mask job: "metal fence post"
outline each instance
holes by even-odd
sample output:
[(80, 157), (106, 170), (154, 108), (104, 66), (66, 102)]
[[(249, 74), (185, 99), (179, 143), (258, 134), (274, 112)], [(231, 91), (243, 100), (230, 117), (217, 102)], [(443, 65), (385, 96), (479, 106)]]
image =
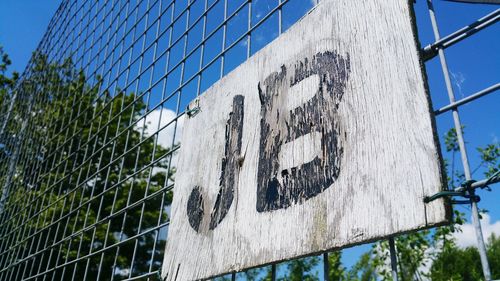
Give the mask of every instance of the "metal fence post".
[[(179, 146), (177, 142), (186, 103), (231, 70), (240, 59), (247, 59), (262, 47), (259, 36), (274, 38), (276, 26), (278, 36), (312, 8), (298, 9), (296, 4), (306, 7), (302, 1), (279, 0), (273, 5), (253, 0), (232, 1), (228, 0), (173, 0), (123, 1), (63, 0), (37, 50), (48, 61), (32, 59), (12, 92), (7, 95), (0, 114), (0, 161), (4, 170), (0, 171), (0, 280), (64, 279), (113, 280), (125, 275), (131, 280), (162, 278), (160, 270), (164, 244), (168, 232), (171, 195), (174, 180), (170, 175)], [(471, 178), (457, 107), (500, 89), (499, 83), (455, 102), (444, 54), (444, 49), (497, 22), (500, 16), (500, 8), (473, 23), (423, 48), (424, 60), (440, 55), (451, 103), (435, 111), (436, 115), (452, 110), (466, 177)], [(485, 276), (490, 280), (490, 275), (476, 202), (472, 202), (472, 212)], [(398, 258), (394, 238), (389, 238), (392, 280), (398, 280)], [(461, 189), (472, 195), (475, 188), (500, 180), (496, 178), (479, 181)], [(329, 253), (323, 253), (324, 280), (332, 280), (328, 274), (336, 266), (329, 264)], [(436, 39), (439, 35), (431, 0), (427, 0)], [(277, 264), (264, 268), (273, 281), (277, 279)], [(230, 280), (245, 279), (232, 272)], [(312, 0), (309, 6), (318, 4), (320, 0)], [(405, 276), (405, 269), (400, 263), (399, 268)], [(53, 107), (52, 101), (58, 101), (58, 108)], [(77, 72), (83, 74), (79, 82)], [(146, 240), (148, 247), (141, 247)]]
[[(486, 280), (491, 280), (491, 276), (490, 269), (486, 253), (486, 249), (482, 232), (477, 204), (476, 200), (471, 200), (472, 217), (477, 239), (479, 252), (484, 276)], [(471, 180), (471, 174), (465, 144), (463, 137), (462, 126), (457, 108), (453, 108), (452, 111), (457, 138), (466, 180)], [(449, 75), (449, 72), (443, 48), (439, 48), (438, 53), (445, 80), (449, 100), (451, 104), (455, 102), (455, 96)], [(440, 40), (440, 36), (432, 0), (427, 0), (427, 4), (435, 38), (436, 41)], [(470, 188), (469, 192), (472, 197), (474, 194), (474, 190)]]
[(392, 277), (394, 281), (398, 281), (397, 263), (397, 259), (395, 245), (394, 238), (392, 237), (388, 239), (389, 243), (389, 246), (391, 263), (391, 267)]
[(327, 252), (323, 254), (324, 275), (324, 279), (325, 281), (329, 281), (329, 267), (328, 252)]

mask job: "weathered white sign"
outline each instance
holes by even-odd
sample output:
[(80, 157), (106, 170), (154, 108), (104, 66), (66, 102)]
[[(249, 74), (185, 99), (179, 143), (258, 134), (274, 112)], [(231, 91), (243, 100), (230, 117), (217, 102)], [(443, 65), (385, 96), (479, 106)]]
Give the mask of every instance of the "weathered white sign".
[(441, 199), (424, 205), (423, 198), (441, 190), (444, 185), (442, 169), (420, 62), (414, 36), (410, 4), (400, 0), (370, 1), (324, 0), (314, 10), (281, 36), (217, 83), (191, 104), (191, 108), (199, 108), (199, 113), (186, 119), (175, 185), (171, 222), (162, 273), (167, 280), (196, 280), (283, 260), (373, 240), (442, 223), (448, 219), (447, 208)]

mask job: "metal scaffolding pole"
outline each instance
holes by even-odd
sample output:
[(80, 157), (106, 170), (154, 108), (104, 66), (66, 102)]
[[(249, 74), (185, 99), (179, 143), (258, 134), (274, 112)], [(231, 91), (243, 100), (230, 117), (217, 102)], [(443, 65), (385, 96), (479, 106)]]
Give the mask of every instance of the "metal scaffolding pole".
[(466, 104), (475, 100), (479, 98), (494, 92), (500, 89), (500, 83), (496, 83), (496, 84), (487, 88), (477, 92), (471, 95), (457, 101), (451, 104), (445, 106), (435, 111), (434, 112), (435, 116), (451, 110), (460, 106)]
[(437, 55), (440, 49), (445, 49), (461, 41), (482, 30), (498, 22), (500, 18), (500, 9), (496, 9), (496, 10), (472, 23), (452, 33), (423, 48), (422, 52), (425, 61), (431, 59)]
[[(484, 241), (479, 217), (479, 213), (476, 200), (471, 200), (472, 217), (477, 239), (479, 252), (484, 276), (486, 281), (491, 280), (490, 269), (486, 253), (486, 249)], [(466, 180), (469, 181), (472, 179), (465, 144), (463, 137), (462, 126), (457, 108), (455, 106), (452, 111), (457, 138)], [(456, 102), (454, 93), (444, 52), (443, 48), (439, 48), (438, 52), (449, 98), (450, 104), (454, 104)], [(427, 4), (436, 42), (440, 40), (440, 36), (432, 0), (427, 0)], [(469, 189), (468, 191), (471, 197), (474, 197), (474, 189)]]

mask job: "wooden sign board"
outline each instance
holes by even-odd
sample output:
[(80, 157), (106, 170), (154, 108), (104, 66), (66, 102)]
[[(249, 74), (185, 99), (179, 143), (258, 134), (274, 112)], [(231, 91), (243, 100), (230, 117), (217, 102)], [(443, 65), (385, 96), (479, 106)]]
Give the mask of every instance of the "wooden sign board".
[(449, 212), (441, 199), (425, 205), (422, 199), (441, 190), (445, 184), (431, 112), (414, 35), (410, 3), (399, 0), (372, 1), (324, 0), (310, 13), (277, 39), (219, 81), (189, 106), (200, 110), (185, 121), (175, 185), (171, 220), (162, 272), (166, 280), (197, 280), (332, 249), (336, 249), (447, 222)]

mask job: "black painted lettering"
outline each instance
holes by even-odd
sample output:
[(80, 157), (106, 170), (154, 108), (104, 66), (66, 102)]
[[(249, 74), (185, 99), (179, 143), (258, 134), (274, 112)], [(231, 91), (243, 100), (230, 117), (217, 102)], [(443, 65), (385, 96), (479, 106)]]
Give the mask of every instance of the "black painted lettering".
[(244, 96), (238, 95), (233, 98), (233, 110), (226, 125), (225, 148), (225, 155), (222, 161), (222, 169), (220, 179), (220, 189), (217, 197), (216, 202), (211, 214), (210, 229), (214, 229), (225, 217), (233, 201), (235, 185), (237, 185), (239, 177), (239, 165), (238, 160), (241, 153), (243, 127), (244, 107)]
[(203, 218), (203, 214), (204, 210), (203, 205), (204, 204), (203, 199), (201, 192), (201, 188), (199, 186), (195, 186), (192, 191), (189, 197), (187, 204), (187, 211), (188, 219), (189, 223), (194, 230), (198, 231), (200, 225)]
[[(222, 160), (222, 169), (220, 177), (219, 191), (213, 208), (210, 214), (209, 230), (215, 229), (227, 214), (233, 202), (235, 186), (238, 184), (240, 163), (239, 158), (241, 153), (244, 111), (244, 96), (238, 95), (233, 98), (233, 107), (226, 124), (225, 137), (225, 154)], [(189, 222), (192, 228), (198, 232), (204, 217), (203, 197), (201, 188), (196, 186), (192, 191), (188, 200), (187, 207), (187, 213)]]
[[(339, 175), (343, 151), (339, 119), (337, 111), (345, 90), (350, 70), (349, 56), (345, 58), (334, 52), (327, 51), (305, 59), (289, 66), (283, 66), (279, 72), (272, 73), (258, 86), (259, 96), (261, 103), (261, 120), (257, 196), (256, 208), (258, 212), (265, 212), (286, 208), (294, 204), (301, 203), (319, 194), (332, 185)], [(313, 160), (295, 167), (283, 169), (279, 163), (279, 153), (284, 145), (310, 133), (321, 134), (321, 154), (316, 156)], [(280, 102), (284, 100), (281, 95), (287, 94), (291, 88), (312, 75), (317, 75), (319, 79), (318, 85), (310, 91), (315, 91), (314, 96), (294, 109), (285, 109)]]

